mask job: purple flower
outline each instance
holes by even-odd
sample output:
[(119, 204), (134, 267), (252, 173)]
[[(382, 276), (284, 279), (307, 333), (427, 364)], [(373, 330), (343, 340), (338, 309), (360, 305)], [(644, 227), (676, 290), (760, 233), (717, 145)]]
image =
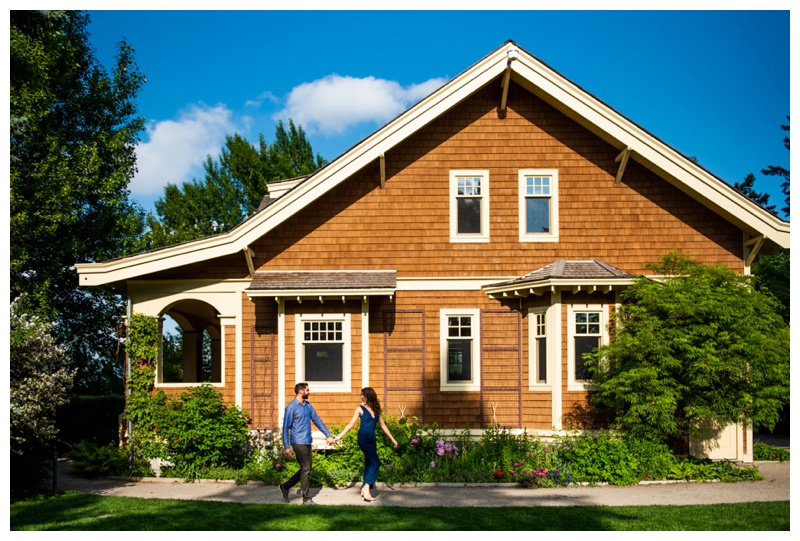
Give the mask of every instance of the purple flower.
[(436, 466), (436, 462), (435, 461), (431, 461), (430, 463), (430, 467), (433, 468), (437, 467)]
[(411, 444), (415, 444), (419, 443), (419, 440), (415, 438), (411, 440)]

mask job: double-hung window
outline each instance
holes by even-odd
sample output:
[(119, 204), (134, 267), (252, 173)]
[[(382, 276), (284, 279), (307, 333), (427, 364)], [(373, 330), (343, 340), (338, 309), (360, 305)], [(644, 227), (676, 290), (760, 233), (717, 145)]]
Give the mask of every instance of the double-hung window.
[(455, 310), (442, 309), (440, 313), (441, 339), (441, 390), (446, 391), (467, 391), (480, 389), (480, 343), (479, 310), (475, 309), (463, 310)]
[(603, 344), (606, 339), (606, 324), (604, 314), (604, 308), (600, 306), (588, 306), (582, 307), (572, 306), (568, 312), (569, 324), (568, 349), (569, 375), (568, 387), (574, 390), (587, 388), (592, 383), (583, 355), (592, 352)]
[(529, 369), (531, 389), (541, 388), (545, 387), (549, 388), (548, 379), (548, 345), (547, 340), (548, 330), (547, 315), (546, 308), (534, 308), (529, 311), (529, 318), (530, 326), (529, 337), (530, 365)]
[(309, 382), (317, 391), (330, 392), (350, 392), (350, 327), (348, 314), (325, 315), (321, 314), (297, 314), (296, 319), (296, 368), (298, 381)]
[(558, 242), (558, 170), (519, 170), (519, 238), (521, 242)]
[(450, 175), (450, 242), (489, 242), (489, 172), (485, 170), (451, 170)]

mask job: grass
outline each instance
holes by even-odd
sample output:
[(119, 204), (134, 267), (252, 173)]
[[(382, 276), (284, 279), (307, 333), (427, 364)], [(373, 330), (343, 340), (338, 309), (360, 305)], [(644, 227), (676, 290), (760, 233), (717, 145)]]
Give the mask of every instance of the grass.
[(438, 507), (418, 508), (390, 507), (320, 506), (309, 508), (295, 505), (251, 504), (99, 496), (65, 491), (54, 495), (42, 495), (11, 503), (10, 524), (12, 531), (257, 531), (414, 531), (425, 530), (448, 531), (515, 531), (544, 530), (567, 531), (724, 531), (751, 530), (790, 531), (790, 505), (788, 501), (686, 506), (562, 507), (445, 508)]

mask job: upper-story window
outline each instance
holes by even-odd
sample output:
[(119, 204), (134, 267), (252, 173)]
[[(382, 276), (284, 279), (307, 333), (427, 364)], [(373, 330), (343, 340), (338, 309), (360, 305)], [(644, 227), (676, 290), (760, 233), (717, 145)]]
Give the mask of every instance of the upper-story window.
[(489, 172), (485, 170), (452, 170), (450, 174), (450, 242), (489, 242)]
[(519, 170), (519, 225), (521, 242), (556, 242), (558, 238), (558, 170)]

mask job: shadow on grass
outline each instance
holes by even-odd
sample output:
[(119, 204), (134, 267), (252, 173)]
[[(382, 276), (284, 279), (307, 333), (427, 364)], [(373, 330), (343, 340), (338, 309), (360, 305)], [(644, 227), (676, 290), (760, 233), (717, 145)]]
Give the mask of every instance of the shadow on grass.
[(554, 507), (500, 507), (486, 508), (318, 506), (311, 508), (296, 505), (244, 504), (218, 502), (110, 497), (69, 492), (32, 498), (12, 503), (10, 517), (11, 530), (45, 531), (75, 530), (86, 531), (378, 531), (470, 531), (518, 531), (545, 530), (562, 531), (689, 530), (693, 531), (746, 530), (789, 530), (790, 502), (765, 502), (688, 506), (593, 507), (586, 506)]

